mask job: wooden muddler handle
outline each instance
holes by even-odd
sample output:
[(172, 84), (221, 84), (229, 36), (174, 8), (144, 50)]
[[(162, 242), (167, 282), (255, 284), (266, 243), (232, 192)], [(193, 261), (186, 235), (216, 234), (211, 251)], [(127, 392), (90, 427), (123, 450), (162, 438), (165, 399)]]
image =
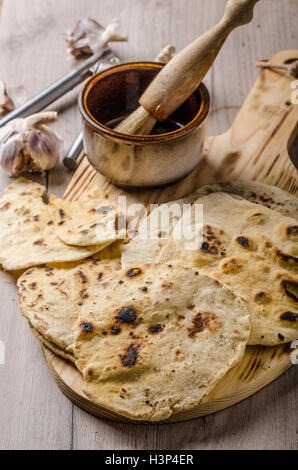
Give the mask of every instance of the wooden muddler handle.
[(253, 17), (253, 11), (254, 5), (260, 0), (228, 0), (223, 17), (220, 22), (207, 32), (190, 44), (172, 59), (161, 71), (148, 87), (138, 102), (157, 120), (162, 122), (173, 113), (195, 90), (201, 82), (213, 63), (224, 42), (232, 30), (241, 25), (249, 23)]

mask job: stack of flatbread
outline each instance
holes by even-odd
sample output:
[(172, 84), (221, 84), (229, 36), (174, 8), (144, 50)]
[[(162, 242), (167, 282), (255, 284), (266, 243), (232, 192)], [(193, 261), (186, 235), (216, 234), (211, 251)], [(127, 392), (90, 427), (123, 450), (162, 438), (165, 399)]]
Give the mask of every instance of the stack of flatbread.
[[(298, 310), (297, 306), (298, 296), (298, 203), (297, 198), (279, 189), (258, 183), (229, 183), (203, 187), (190, 198), (174, 202), (180, 204), (192, 202), (191, 208), (174, 224), (170, 226), (171, 234), (170, 239), (159, 239), (151, 240), (147, 254), (148, 260), (154, 260), (161, 263), (170, 263), (193, 267), (202, 273), (214, 277), (228, 286), (249, 305), (251, 324), (251, 334), (248, 344), (272, 346), (292, 341), (298, 338)], [(121, 263), (125, 266), (146, 260), (144, 253), (144, 237), (136, 237), (123, 251)], [(181, 235), (196, 232), (195, 206), (202, 205), (203, 217), (198, 246), (189, 248), (190, 240)], [(155, 220), (153, 212), (151, 218)]]
[(0, 211), (1, 215), (0, 226), (0, 264), (7, 270), (20, 270), (44, 263), (68, 262), (81, 260), (97, 253), (116, 240), (115, 221), (116, 213), (115, 208), (106, 203), (105, 196), (96, 190), (93, 191), (80, 201), (69, 202), (50, 197), (50, 204), (46, 204), (44, 200), (45, 187), (24, 178), (20, 178), (6, 188), (4, 195), (0, 201)]
[(166, 238), (152, 211), (154, 239), (147, 240), (143, 233), (149, 226), (145, 224), (139, 227), (139, 235), (127, 243), (117, 239), (115, 228), (116, 209), (106, 196), (94, 189), (81, 201), (64, 201), (51, 196), (48, 205), (43, 201), (43, 186), (21, 179), (8, 187), (0, 201), (1, 231), (0, 261), (4, 268), (11, 270), (30, 268), (19, 277), (18, 284), (21, 313), (26, 317), (34, 334), (57, 354), (73, 362), (84, 378), (84, 394), (95, 403), (122, 415), (138, 420), (163, 420), (173, 414), (191, 409), (200, 403), (228, 371), (240, 361), (248, 344), (277, 345), (298, 338), (297, 273), (298, 204), (294, 197), (278, 189), (255, 183), (243, 183), (207, 186), (185, 199), (175, 202), (180, 208), (186, 203), (191, 204), (186, 222), (195, 232), (196, 228), (194, 216), (196, 205), (202, 205), (204, 217), (200, 243), (189, 251), (188, 240), (177, 237), (185, 220), (173, 212)]

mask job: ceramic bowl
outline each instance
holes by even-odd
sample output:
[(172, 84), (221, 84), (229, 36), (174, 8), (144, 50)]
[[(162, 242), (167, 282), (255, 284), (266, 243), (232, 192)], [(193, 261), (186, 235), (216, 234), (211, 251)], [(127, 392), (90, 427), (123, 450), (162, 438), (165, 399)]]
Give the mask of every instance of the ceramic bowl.
[(138, 100), (163, 65), (151, 62), (138, 62), (118, 65), (91, 77), (87, 82), (80, 96), (79, 101), (83, 122), (84, 146), (89, 161), (96, 170), (117, 185), (136, 188), (153, 187), (170, 184), (184, 177), (194, 169), (200, 160), (203, 152), (206, 133), (206, 124), (210, 103), (210, 97), (207, 89), (202, 83), (183, 105), (164, 123), (160, 123), (158, 134), (146, 135), (128, 135), (117, 132), (113, 128), (125, 117), (138, 107)]

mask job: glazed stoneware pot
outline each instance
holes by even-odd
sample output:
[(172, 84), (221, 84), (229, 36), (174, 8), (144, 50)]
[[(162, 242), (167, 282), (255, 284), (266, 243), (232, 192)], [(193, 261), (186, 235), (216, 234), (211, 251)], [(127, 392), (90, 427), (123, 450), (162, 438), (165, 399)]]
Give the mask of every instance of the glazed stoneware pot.
[(117, 132), (113, 128), (123, 119), (138, 107), (138, 100), (155, 76), (163, 66), (157, 63), (147, 62), (118, 65), (91, 77), (87, 82), (80, 96), (79, 101), (83, 122), (84, 146), (89, 161), (98, 172), (114, 183), (121, 186), (138, 188), (160, 186), (172, 183), (182, 178), (192, 171), (198, 163), (202, 155), (206, 133), (206, 124), (210, 102), (209, 92), (202, 83), (185, 103), (164, 123), (159, 124), (152, 135), (128, 135)]

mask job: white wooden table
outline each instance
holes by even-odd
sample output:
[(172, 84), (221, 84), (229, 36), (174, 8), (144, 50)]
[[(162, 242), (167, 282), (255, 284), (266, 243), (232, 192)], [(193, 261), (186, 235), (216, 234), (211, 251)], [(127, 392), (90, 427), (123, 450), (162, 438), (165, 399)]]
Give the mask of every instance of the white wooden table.
[[(280, 378), (250, 398), (217, 414), (181, 424), (140, 426), (127, 425), (100, 420), (85, 413), (70, 403), (58, 389), (45, 365), (38, 341), (31, 334), (25, 320), (19, 314), (15, 281), (9, 274), (0, 272), (1, 301), (0, 316), (0, 339), (5, 345), (5, 364), (0, 366), (0, 449), (254, 449), (297, 449), (297, 370), (294, 366)], [(80, 17), (91, 16), (105, 25), (114, 17), (120, 18), (129, 37), (129, 44), (116, 44), (114, 48), (125, 61), (153, 58), (165, 44), (172, 43), (178, 50), (215, 23), (223, 12), (226, 0), (0, 0), (0, 43), (1, 51), (0, 76), (14, 92), (17, 87), (24, 86), (28, 99), (71, 68), (74, 64), (67, 59), (64, 34)], [(227, 129), (255, 80), (258, 73), (253, 64), (256, 59), (268, 58), (281, 49), (297, 49), (298, 0), (261, 0), (255, 10), (255, 18), (252, 24), (236, 31), (229, 39), (205, 81), (211, 93), (212, 107), (208, 131), (209, 135), (221, 133)], [(66, 151), (80, 128), (80, 117), (76, 104), (78, 89), (59, 101), (51, 108), (59, 111), (60, 117), (56, 127), (64, 141)], [(71, 176), (61, 165), (42, 179), (49, 191), (61, 196)], [(1, 170), (0, 175), (0, 193), (10, 180)]]

